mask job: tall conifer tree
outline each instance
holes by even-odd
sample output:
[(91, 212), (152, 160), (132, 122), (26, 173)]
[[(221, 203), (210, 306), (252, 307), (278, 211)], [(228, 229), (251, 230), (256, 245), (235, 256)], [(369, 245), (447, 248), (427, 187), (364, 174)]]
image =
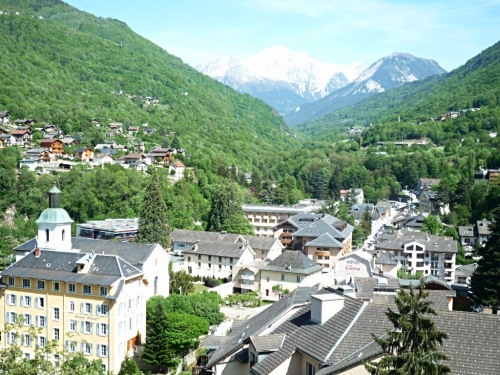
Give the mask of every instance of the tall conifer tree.
[(397, 312), (389, 308), (386, 314), (390, 322), (394, 325), (394, 329), (381, 338), (373, 336), (375, 341), (380, 345), (384, 352), (382, 359), (378, 363), (371, 362), (365, 364), (365, 368), (373, 375), (413, 375), (446, 374), (451, 371), (443, 362), (448, 358), (438, 350), (438, 344), (442, 344), (443, 340), (447, 338), (447, 334), (438, 330), (430, 315), (436, 315), (435, 311), (431, 306), (432, 302), (424, 299), (429, 295), (421, 284), (416, 291), (412, 288), (407, 292), (401, 288), (395, 299)]
[(481, 257), (471, 279), (471, 286), (473, 294), (473, 298), (479, 303), (489, 306), (495, 307), (500, 306), (500, 284), (499, 280), (500, 272), (500, 207), (495, 211), (493, 220), (489, 228), (491, 231), (490, 237), (485, 246), (479, 248), (478, 253)]
[(169, 347), (168, 332), (168, 320), (164, 306), (161, 298), (155, 298), (148, 301), (148, 305), (146, 319), (146, 342), (142, 357), (145, 362), (156, 367), (160, 372), (165, 372), (173, 363), (174, 356)]
[(165, 248), (170, 247), (170, 230), (167, 218), (167, 208), (163, 196), (158, 176), (156, 172), (153, 172), (150, 183), (146, 189), (143, 199), (142, 204), (139, 223), (139, 229), (138, 236), (139, 242), (146, 243), (158, 243)]

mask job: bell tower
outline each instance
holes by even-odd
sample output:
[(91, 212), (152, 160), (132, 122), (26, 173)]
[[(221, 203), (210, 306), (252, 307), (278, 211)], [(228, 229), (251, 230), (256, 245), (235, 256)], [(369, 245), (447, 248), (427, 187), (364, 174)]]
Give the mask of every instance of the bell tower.
[(37, 243), (39, 248), (43, 250), (66, 251), (71, 251), (72, 247), (71, 236), (71, 225), (73, 221), (69, 216), (66, 210), (60, 207), (60, 190), (54, 185), (49, 191), (49, 208), (45, 209), (37, 220), (38, 230)]

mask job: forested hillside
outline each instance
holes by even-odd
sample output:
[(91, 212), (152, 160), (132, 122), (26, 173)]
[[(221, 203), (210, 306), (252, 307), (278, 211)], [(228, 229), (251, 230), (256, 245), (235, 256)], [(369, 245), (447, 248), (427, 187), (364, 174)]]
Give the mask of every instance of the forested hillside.
[[(0, 29), (0, 48), (2, 55), (0, 62), (0, 110), (8, 110), (14, 118), (34, 118), (39, 122), (50, 122), (60, 126), (68, 134), (82, 133), (86, 140), (94, 144), (103, 141), (104, 135), (90, 125), (91, 119), (98, 119), (101, 124), (120, 122), (127, 126), (140, 126), (145, 123), (159, 131), (143, 139), (151, 144), (167, 145), (173, 140), (166, 135), (175, 133), (182, 146), (194, 155), (213, 160), (222, 159), (228, 165), (234, 164), (250, 169), (257, 154), (261, 162), (266, 163), (277, 153), (295, 144), (282, 120), (268, 105), (247, 95), (241, 95), (196, 71), (175, 57), (133, 32), (121, 21), (99, 18), (71, 7), (60, 1), (9, 0), (1, 2)], [(160, 104), (144, 105), (144, 97), (158, 98)]]
[(427, 79), (410, 83), (367, 99), (361, 103), (351, 107), (338, 110), (315, 121), (303, 124), (298, 127), (300, 131), (319, 139), (331, 138), (349, 128), (359, 126), (364, 127), (374, 124), (396, 121), (399, 119), (403, 122), (420, 123), (449, 112), (475, 107), (495, 112), (500, 105), (500, 41), (478, 55), (472, 58), (464, 65), (445, 75), (431, 77)]

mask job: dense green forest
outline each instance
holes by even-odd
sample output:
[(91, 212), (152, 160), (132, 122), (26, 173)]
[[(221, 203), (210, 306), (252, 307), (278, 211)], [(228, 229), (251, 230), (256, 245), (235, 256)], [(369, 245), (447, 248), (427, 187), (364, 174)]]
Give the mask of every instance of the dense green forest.
[[(278, 152), (293, 146), (295, 142), (281, 118), (266, 104), (247, 95), (241, 95), (198, 72), (177, 58), (132, 31), (121, 21), (99, 18), (71, 7), (58, 0), (34, 1), (12, 1), (1, 2), (4, 14), (0, 16), (0, 48), (2, 55), (0, 62), (0, 108), (8, 110), (14, 118), (34, 118), (40, 122), (49, 122), (59, 125), (67, 135), (81, 132), (88, 143), (95, 144), (104, 141), (104, 133), (91, 126), (91, 120), (98, 119), (103, 125), (114, 121), (122, 123), (127, 127), (147, 124), (158, 131), (142, 139), (151, 147), (153, 144), (168, 145), (173, 141), (171, 134), (175, 134), (183, 148), (189, 149), (195, 160), (222, 160), (228, 165), (235, 164), (250, 171), (256, 154), (268, 161)], [(159, 105), (146, 105), (141, 98), (158, 97)]]
[[(405, 85), (300, 127), (301, 134), (296, 137), (271, 108), (258, 100), (238, 93), (196, 71), (177, 58), (136, 34), (120, 21), (95, 17), (56, 0), (11, 0), (2, 2), (0, 20), (0, 49), (4, 51), (0, 64), (0, 111), (8, 110), (13, 118), (36, 118), (35, 128), (49, 122), (60, 126), (66, 134), (81, 139), (81, 144), (92, 146), (107, 140), (105, 125), (115, 121), (123, 123), (125, 127), (147, 125), (157, 130), (150, 135), (140, 131), (134, 140), (119, 135), (115, 140), (122, 143), (144, 141), (148, 151), (155, 145), (182, 147), (188, 152), (183, 162), (196, 172), (173, 185), (168, 183), (167, 168), (159, 168), (158, 172), (171, 228), (206, 229), (222, 186), (232, 186), (235, 201), (292, 204), (305, 197), (334, 201), (342, 188), (362, 187), (368, 202), (374, 202), (400, 192), (403, 187), (413, 188), (420, 177), (441, 178), (440, 199), (452, 206), (452, 213), (442, 220), (453, 226), (491, 215), (493, 208), (500, 206), (500, 184), (473, 183), (473, 172), (479, 167), (500, 168), (500, 138), (492, 135), (500, 132), (500, 47), (498, 43), (447, 75)], [(4, 255), (14, 246), (36, 234), (34, 221), (47, 205), (46, 193), (54, 183), (62, 190), (62, 205), (76, 222), (98, 219), (139, 216), (143, 197), (151, 175), (113, 165), (89, 171), (83, 166), (64, 173), (39, 175), (18, 167), (22, 149), (10, 147), (0, 150), (0, 249)], [(426, 146), (398, 148), (393, 141), (422, 138), (430, 140)], [(461, 112), (457, 118), (439, 119), (443, 113), (474, 108), (481, 110)], [(144, 97), (158, 97), (159, 104), (145, 104)], [(361, 135), (348, 136), (349, 128), (362, 128)], [(332, 212), (351, 221), (347, 211)], [(100, 129), (90, 124), (94, 118), (104, 125)], [(252, 174), (250, 184), (244, 179), (244, 171)]]

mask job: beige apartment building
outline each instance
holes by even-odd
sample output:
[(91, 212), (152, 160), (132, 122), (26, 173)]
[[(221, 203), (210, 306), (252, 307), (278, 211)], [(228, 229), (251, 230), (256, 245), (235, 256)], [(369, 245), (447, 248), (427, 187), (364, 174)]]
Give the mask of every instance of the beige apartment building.
[(66, 211), (60, 207), (60, 191), (54, 186), (49, 192), (49, 208), (43, 211), (37, 221), (38, 236), (16, 248), (16, 262), (1, 272), (0, 297), (0, 325), (6, 329), (6, 333), (0, 337), (0, 348), (18, 344), (26, 358), (33, 358), (36, 346), (43, 347), (54, 340), (57, 344), (57, 350), (50, 359), (56, 364), (67, 353), (81, 352), (90, 359), (101, 359), (105, 371), (118, 372), (125, 355), (132, 355), (135, 345), (144, 341), (146, 332), (146, 299), (157, 294), (168, 296), (168, 256), (161, 246), (154, 244), (145, 245), (101, 240), (71, 238), (71, 219)]

